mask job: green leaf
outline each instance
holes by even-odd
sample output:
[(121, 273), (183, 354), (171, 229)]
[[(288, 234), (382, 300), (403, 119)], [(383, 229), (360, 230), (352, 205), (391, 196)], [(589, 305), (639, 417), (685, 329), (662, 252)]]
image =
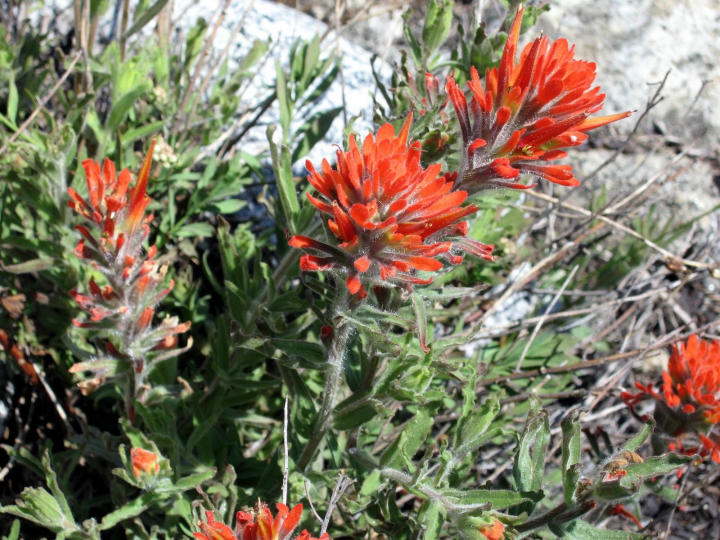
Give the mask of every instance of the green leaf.
[(419, 67), (423, 65), (423, 60), (422, 49), (420, 44), (412, 32), (410, 24), (411, 14), (409, 9), (404, 15), (404, 21), (403, 30), (415, 65)]
[(673, 453), (669, 453), (661, 456), (651, 457), (640, 463), (631, 463), (626, 468), (627, 474), (621, 479), (621, 483), (625, 485), (639, 479), (666, 474), (673, 471), (691, 461), (694, 457), (678, 455)]
[(622, 450), (634, 451), (642, 445), (648, 437), (654, 430), (655, 423), (654, 419), (650, 418), (641, 431), (636, 435), (629, 440), (624, 446)]
[(107, 130), (114, 133), (120, 126), (124, 120), (127, 114), (141, 96), (146, 93), (146, 85), (140, 85), (131, 90), (118, 99), (113, 105), (110, 112), (107, 123)]
[(578, 519), (567, 525), (562, 526), (562, 538), (565, 540), (640, 540), (652, 538), (648, 535), (623, 531), (616, 531), (597, 528), (587, 522)]
[(7, 117), (10, 122), (15, 126), (16, 121), (18, 102), (18, 93), (13, 74), (12, 73), (8, 82), (9, 88), (8, 87), (7, 110)]
[(422, 408), (412, 420), (408, 423), (399, 436), (385, 451), (380, 458), (380, 462), (382, 466), (398, 467), (403, 461), (408, 465), (412, 465), (412, 457), (420, 448), (425, 443), (433, 425), (433, 418)]
[(151, 134), (162, 129), (167, 124), (167, 120), (161, 120), (130, 129), (121, 136), (121, 141), (124, 146), (130, 144), (139, 139), (145, 139)]
[(180, 238), (187, 237), (195, 237), (200, 238), (214, 236), (215, 230), (209, 223), (201, 222), (197, 222), (184, 225), (177, 231), (175, 235)]
[(610, 482), (598, 482), (593, 488), (593, 497), (601, 500), (613, 502), (618, 502), (628, 498), (635, 494), (635, 489), (626, 488), (620, 485), (618, 481), (612, 481)]
[(290, 124), (292, 116), (292, 104), (289, 98), (286, 78), (279, 60), (276, 60), (276, 92), (279, 110), (279, 118), (283, 133), (283, 140), (287, 141), (290, 131)]
[[(485, 435), (492, 422), (498, 414), (500, 410), (500, 404), (497, 395), (491, 394), (479, 408), (471, 413), (459, 423), (455, 444), (456, 448), (456, 453), (461, 459), (467, 454), (476, 450), (486, 439)], [(472, 390), (474, 394), (474, 384)]]
[(164, 497), (159, 494), (150, 492), (144, 494), (110, 513), (104, 516), (99, 526), (99, 530), (106, 530), (111, 528), (125, 520), (136, 517), (155, 504), (161, 502)]
[(355, 428), (373, 419), (377, 414), (376, 408), (370, 403), (367, 401), (357, 407), (346, 409), (341, 413), (337, 415), (333, 418), (333, 427), (337, 430), (346, 430)]
[(565, 500), (568, 505), (573, 502), (574, 495), (580, 475), (581, 433), (579, 418), (579, 410), (575, 409), (567, 414), (561, 423), (563, 437), (562, 444), (562, 463), (563, 485)]
[(123, 34), (122, 39), (126, 40), (129, 37), (140, 30), (154, 18), (161, 10), (167, 4), (168, 0), (157, 0), (157, 1), (136, 17), (132, 26)]
[(247, 202), (240, 199), (228, 199), (226, 200), (220, 201), (212, 203), (209, 208), (217, 213), (222, 214), (231, 214), (236, 212), (246, 206)]
[(5, 272), (16, 274), (33, 273), (49, 269), (55, 267), (56, 263), (55, 259), (49, 258), (37, 258), (39, 259), (34, 259), (20, 263), (4, 266), (0, 264), (0, 269)]
[(243, 58), (240, 63), (239, 68), (240, 71), (247, 71), (260, 61), (269, 48), (269, 46), (267, 42), (255, 39), (250, 50)]
[(20, 536), (20, 520), (14, 519), (8, 536), (4, 536), (2, 540), (19, 540)]
[(427, 315), (424, 300), (418, 293), (414, 292), (412, 295), (412, 301), (415, 312), (415, 319), (416, 321), (418, 338), (423, 352), (427, 353), (431, 350), (426, 346), (427, 336)]
[(27, 520), (42, 526), (56, 533), (80, 530), (70, 515), (66, 517), (55, 498), (44, 488), (25, 488), (16, 501), (17, 505), (0, 506), (0, 514), (7, 513)]
[(485, 507), (497, 509), (508, 508), (529, 501), (539, 501), (543, 496), (541, 492), (536, 493), (518, 492), (513, 490), (503, 489), (474, 489), (468, 490), (444, 489), (439, 492), (444, 497), (451, 500), (454, 504), (471, 507)]
[(513, 475), (518, 491), (541, 491), (546, 455), (550, 432), (547, 414), (543, 409), (534, 415), (531, 411), (520, 439), (514, 461)]
[(299, 205), (291, 168), (291, 157), (288, 148), (284, 145), (279, 149), (272, 139), (275, 130), (275, 126), (268, 126), (266, 133), (271, 152), (272, 159), (280, 201), (288, 225), (292, 232), (294, 232), (294, 217), (299, 211)]
[(323, 138), (328, 131), (333, 121), (342, 110), (342, 106), (328, 110), (321, 111), (311, 116), (304, 125), (300, 127), (297, 133), (299, 140), (292, 153), (291, 162), (293, 163), (306, 156), (315, 145), (319, 141)]
[(423, 540), (438, 540), (444, 520), (444, 511), (442, 505), (435, 501), (428, 504), (424, 505), (418, 515), (418, 521), (423, 525), (424, 531)]
[(448, 35), (452, 21), (453, 11), (453, 0), (432, 0), (428, 6), (423, 28), (422, 32), (423, 40), (423, 52), (426, 59), (444, 42)]

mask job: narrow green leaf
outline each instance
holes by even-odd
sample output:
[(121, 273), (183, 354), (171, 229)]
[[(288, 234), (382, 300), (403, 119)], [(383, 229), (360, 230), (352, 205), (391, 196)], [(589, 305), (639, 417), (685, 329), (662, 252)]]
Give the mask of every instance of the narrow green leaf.
[(162, 129), (167, 124), (167, 120), (161, 120), (130, 129), (128, 131), (121, 135), (121, 141), (124, 146), (130, 144), (139, 139), (144, 139), (153, 133)]
[(416, 291), (412, 295), (412, 301), (415, 313), (416, 324), (418, 337), (422, 350), (426, 353), (430, 352), (430, 348), (426, 345), (427, 339), (427, 315), (424, 300)]
[(423, 507), (418, 515), (418, 521), (423, 525), (424, 531), (423, 540), (437, 540), (440, 534), (441, 528), (444, 522), (443, 515), (444, 513), (443, 508), (438, 502), (433, 501)]
[(444, 42), (448, 35), (452, 21), (453, 11), (453, 0), (432, 0), (428, 6), (423, 28), (422, 32), (423, 40), (423, 52), (426, 58), (433, 54), (438, 47)]
[(587, 522), (578, 519), (569, 524), (562, 527), (563, 531), (562, 538), (565, 540), (640, 540), (652, 538), (651, 536), (643, 534), (624, 531), (617, 531), (597, 528)]
[(621, 479), (621, 483), (625, 485), (639, 479), (666, 474), (675, 470), (692, 460), (692, 456), (684, 456), (671, 453), (660, 456), (651, 457), (640, 463), (631, 463), (626, 468), (627, 474)]
[(240, 199), (229, 199), (221, 201), (213, 202), (209, 207), (215, 212), (221, 214), (233, 214), (241, 209), (246, 206), (247, 202)]
[(123, 521), (138, 516), (153, 505), (162, 501), (164, 497), (159, 494), (148, 492), (108, 514), (104, 516), (99, 526), (99, 530), (106, 530), (111, 528)]
[(203, 222), (197, 222), (184, 225), (177, 231), (176, 236), (181, 238), (186, 237), (200, 238), (214, 236), (215, 229), (210, 224)]
[(5, 266), (0, 264), (0, 270), (14, 274), (20, 274), (37, 272), (46, 270), (55, 266), (55, 260), (51, 258), (37, 258), (39, 259), (34, 259), (20, 263)]
[(279, 110), (279, 118), (283, 133), (283, 140), (286, 141), (289, 135), (292, 110), (292, 104), (289, 100), (287, 82), (284, 72), (279, 60), (276, 60), (276, 92)]
[(250, 50), (243, 58), (240, 63), (239, 68), (240, 71), (244, 71), (248, 70), (258, 63), (265, 54), (269, 50), (269, 46), (267, 42), (255, 39)]
[(135, 18), (133, 25), (123, 34), (122, 39), (126, 39), (140, 30), (154, 18), (161, 10), (167, 4), (168, 0), (158, 0), (154, 3), (150, 7)]
[(411, 463), (413, 455), (418, 451), (429, 435), (433, 424), (433, 420), (425, 410), (421, 409), (412, 420), (408, 423), (399, 436), (386, 450), (380, 458), (380, 464), (383, 466), (395, 467), (400, 465), (403, 461)]
[(404, 15), (404, 23), (403, 28), (406, 40), (410, 48), (411, 55), (416, 66), (422, 66), (422, 49), (417, 39), (413, 33), (410, 24), (411, 12), (408, 10)]
[(456, 443), (458, 457), (462, 458), (469, 453), (475, 451), (478, 447), (487, 438), (483, 437), (500, 410), (500, 404), (497, 395), (491, 395), (486, 400), (479, 408), (462, 420), (458, 427), (458, 433)]
[(542, 411), (529, 417), (519, 442), (518, 449), (514, 461), (513, 475), (516, 483), (517, 489), (521, 491), (540, 491), (542, 484), (547, 447), (550, 433), (549, 424), (546, 411)]
[(501, 509), (513, 506), (529, 501), (536, 501), (543, 497), (541, 493), (526, 493), (505, 489), (475, 489), (467, 490), (445, 489), (440, 491), (443, 497), (450, 499), (459, 505), (472, 506), (489, 506), (495, 509)]
[(3, 537), (3, 540), (19, 540), (20, 536), (20, 520), (14, 519), (8, 536)]
[(11, 74), (8, 84), (9, 84), (8, 92), (7, 105), (7, 118), (13, 125), (16, 124), (16, 120), (18, 103), (18, 93), (14, 78), (15, 77)]
[(269, 125), (266, 132), (271, 152), (272, 159), (280, 201), (286, 220), (287, 225), (294, 231), (294, 217), (299, 211), (299, 204), (297, 198), (296, 188), (293, 179), (291, 165), (291, 159), (289, 151), (284, 144), (279, 150), (277, 145), (273, 141), (273, 135), (275, 130), (275, 126)]
[(562, 442), (562, 463), (563, 485), (565, 500), (568, 505), (572, 503), (577, 484), (580, 474), (581, 434), (579, 419), (579, 410), (575, 409), (568, 413), (561, 423), (563, 439)]
[(328, 110), (321, 111), (311, 116), (304, 125), (300, 127), (297, 133), (298, 141), (292, 153), (291, 161), (294, 163), (300, 159), (306, 156), (315, 145), (319, 141), (325, 136), (334, 120), (342, 110), (342, 106)]
[(378, 414), (376, 409), (370, 402), (366, 402), (363, 404), (354, 408), (347, 409), (333, 418), (333, 427), (337, 430), (344, 430), (353, 429), (365, 423), (374, 418)]
[(113, 105), (110, 112), (107, 123), (107, 130), (113, 132), (118, 129), (124, 120), (127, 114), (141, 96), (146, 93), (146, 87), (141, 85), (128, 92), (118, 99)]
[(643, 428), (638, 434), (633, 437), (624, 445), (623, 450), (634, 451), (642, 445), (648, 437), (654, 430), (655, 423), (654, 419), (650, 418)]

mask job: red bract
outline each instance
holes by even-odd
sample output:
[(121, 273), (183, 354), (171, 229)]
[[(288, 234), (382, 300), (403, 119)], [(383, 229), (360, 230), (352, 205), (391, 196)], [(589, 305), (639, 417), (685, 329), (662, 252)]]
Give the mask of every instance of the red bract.
[(564, 38), (552, 42), (545, 36), (536, 39), (521, 51), (519, 62), (516, 58), (523, 8), (519, 7), (507, 39), (499, 66), (486, 71), (483, 85), (475, 68), (471, 68), (471, 80), (467, 83), (471, 94), (470, 104), (452, 77), (447, 78), (446, 90), (456, 110), (464, 143), (462, 164), (456, 185), (472, 193), (490, 187), (525, 189), (533, 186), (514, 182), (522, 172), (566, 186), (579, 185), (569, 165), (556, 165), (550, 163), (567, 155), (561, 148), (579, 145), (587, 139), (586, 132), (628, 116), (630, 112), (601, 117), (589, 118), (591, 114), (601, 109), (605, 97), (597, 86), (591, 87), (595, 78), (595, 63), (574, 59), (574, 49)]
[[(164, 287), (167, 266), (156, 261), (157, 248), (153, 245), (144, 254), (142, 244), (149, 234), (149, 224), (154, 216), (144, 213), (150, 200), (146, 192), (152, 158), (154, 141), (144, 160), (135, 184), (131, 186), (131, 174), (125, 169), (118, 174), (112, 161), (105, 159), (102, 169), (99, 163), (89, 159), (83, 162), (88, 192), (88, 201), (69, 187), (69, 206), (86, 219), (86, 224), (75, 226), (82, 236), (75, 250), (76, 255), (86, 261), (101, 274), (104, 281), (98, 283), (90, 277), (87, 293), (73, 290), (69, 293), (88, 316), (85, 320), (73, 320), (74, 324), (123, 336), (115, 343), (108, 341), (106, 347), (109, 357), (130, 361), (133, 372), (135, 395), (140, 391), (145, 377), (154, 363), (183, 352), (177, 349), (177, 335), (189, 330), (190, 322), (179, 324), (178, 318), (167, 318), (158, 326), (152, 326), (155, 307), (172, 289), (173, 281)], [(117, 365), (107, 362), (84, 362), (71, 367), (72, 373), (91, 371), (95, 377), (83, 382), (81, 388), (89, 391), (111, 376), (117, 375), (120, 370)]]
[(319, 173), (308, 160), (309, 182), (320, 194), (319, 198), (308, 194), (309, 201), (321, 212), (329, 216), (327, 223), (333, 237), (333, 241), (325, 242), (304, 236), (292, 236), (289, 245), (318, 254), (303, 254), (299, 263), (302, 270), (311, 271), (337, 270), (346, 273), (348, 290), (361, 298), (366, 296), (364, 283), (429, 284), (433, 278), (424, 279), (416, 275), (416, 271), (437, 271), (443, 266), (439, 257), (454, 265), (462, 260), (462, 253), (466, 252), (490, 259), (493, 247), (465, 238), (468, 223), (458, 221), (478, 209), (473, 205), (461, 206), (467, 197), (466, 191), (453, 191), (453, 179), (441, 173), (440, 163), (423, 168), (420, 161), (421, 151), (419, 142), (408, 144), (407, 139), (411, 121), (410, 115), (397, 136), (391, 123), (382, 126), (375, 137), (367, 135), (360, 149), (351, 135), (347, 152), (337, 151), (337, 168), (332, 168), (324, 159)]
[[(655, 390), (652, 384), (644, 385), (636, 381), (637, 393), (623, 392), (620, 396), (631, 409), (644, 400), (651, 399), (656, 400), (655, 417), (659, 428), (672, 437), (671, 449), (690, 455), (711, 455), (714, 461), (720, 461), (720, 446), (704, 434), (710, 426), (720, 423), (720, 344), (717, 340), (710, 342), (702, 340), (696, 335), (691, 335), (685, 343), (680, 342), (674, 346), (667, 368), (662, 375), (663, 379), (662, 392)], [(703, 444), (699, 447), (690, 447), (683, 443), (685, 436), (695, 433)]]
[(686, 344), (680, 343), (676, 344), (668, 364), (668, 369), (663, 372), (663, 396), (667, 405), (672, 408), (681, 408), (684, 413), (689, 414), (699, 411), (706, 422), (713, 424), (720, 422), (720, 341), (708, 342), (700, 339), (695, 335), (691, 335)]
[(137, 477), (144, 473), (147, 474), (157, 474), (159, 471), (158, 455), (151, 451), (146, 450), (142, 448), (137, 447), (131, 449), (131, 455), (133, 474)]
[[(234, 532), (226, 525), (215, 520), (212, 512), (206, 511), (206, 523), (200, 522), (198, 525), (202, 532), (193, 534), (197, 540), (289, 540), (302, 515), (303, 507), (301, 503), (290, 509), (282, 503), (276, 504), (277, 515), (273, 516), (268, 506), (263, 503), (258, 503), (256, 510), (250, 513), (248, 512), (238, 511), (236, 517), (236, 527)], [(313, 537), (304, 529), (295, 540), (331, 540), (326, 532), (319, 538)]]
[(505, 527), (503, 523), (496, 518), (491, 525), (486, 526), (479, 529), (479, 533), (483, 535), (487, 540), (502, 540), (504, 536)]

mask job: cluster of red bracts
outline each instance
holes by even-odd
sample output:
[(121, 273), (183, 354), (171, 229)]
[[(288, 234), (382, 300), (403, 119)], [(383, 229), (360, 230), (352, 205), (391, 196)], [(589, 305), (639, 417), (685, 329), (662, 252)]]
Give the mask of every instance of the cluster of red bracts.
[(538, 38), (524, 48), (517, 62), (516, 56), (523, 9), (519, 7), (513, 23), (498, 67), (487, 70), (483, 84), (476, 69), (472, 68), (468, 87), (470, 91), (470, 103), (453, 78), (448, 78), (446, 89), (457, 115), (463, 140), (463, 158), (456, 186), (472, 194), (482, 189), (497, 187), (525, 189), (533, 186), (516, 182), (522, 172), (565, 186), (579, 185), (569, 165), (557, 165), (549, 163), (568, 155), (561, 148), (576, 146), (587, 140), (586, 132), (628, 116), (630, 112), (589, 119), (591, 114), (601, 109), (605, 96), (599, 92), (599, 87), (591, 87), (595, 78), (595, 64), (574, 59), (574, 50), (564, 38), (551, 43), (546, 36)]
[[(673, 347), (667, 370), (663, 371), (662, 392), (655, 390), (652, 383), (645, 385), (636, 381), (635, 386), (639, 391), (635, 393), (623, 392), (621, 396), (624, 402), (634, 411), (636, 406), (642, 402), (651, 399), (655, 401), (655, 417), (659, 428), (672, 438), (672, 449), (691, 455), (698, 454), (702, 456), (709, 455), (716, 462), (720, 462), (720, 445), (718, 434), (711, 434), (708, 429), (712, 430), (720, 421), (720, 341), (707, 342), (695, 335), (691, 335), (685, 343), (680, 342)], [(697, 435), (701, 445), (690, 446), (682, 440)]]
[[(194, 533), (194, 537), (198, 540), (289, 540), (302, 517), (303, 505), (298, 503), (291, 509), (283, 503), (276, 504), (277, 513), (274, 517), (268, 506), (262, 502), (258, 502), (257, 507), (251, 512), (238, 511), (236, 515), (236, 526), (234, 530), (222, 522), (216, 520), (212, 511), (206, 511), (206, 518), (204, 522), (199, 522), (198, 526), (202, 532)], [(307, 530), (303, 530), (295, 540), (331, 540), (327, 533), (323, 533), (319, 538), (313, 537)]]
[(307, 161), (308, 180), (321, 196), (308, 195), (309, 201), (321, 212), (329, 216), (326, 224), (337, 242), (333, 245), (316, 239), (298, 235), (290, 238), (289, 245), (313, 252), (301, 256), (300, 269), (313, 271), (342, 270), (347, 274), (346, 283), (350, 294), (366, 297), (365, 283), (414, 285), (431, 283), (432, 279), (417, 276), (416, 271), (438, 271), (443, 265), (439, 257), (451, 264), (460, 263), (465, 252), (491, 259), (492, 247), (465, 237), (468, 230), (467, 223), (459, 221), (477, 210), (474, 205), (461, 206), (467, 198), (467, 192), (453, 189), (453, 176), (441, 175), (441, 164), (433, 164), (423, 169), (419, 141), (408, 145), (408, 134), (412, 117), (409, 115), (397, 137), (391, 124), (382, 125), (376, 136), (367, 135), (360, 149), (351, 135), (347, 152), (337, 151), (337, 166), (333, 169), (325, 159), (319, 172)]
[[(86, 224), (75, 226), (82, 236), (75, 250), (77, 256), (89, 262), (101, 275), (105, 283), (100, 285), (91, 276), (86, 293), (70, 290), (70, 295), (87, 315), (86, 319), (73, 321), (76, 326), (119, 332), (123, 343), (106, 343), (106, 350), (111, 356), (133, 361), (133, 372), (141, 375), (150, 368), (152, 351), (164, 351), (154, 356), (170, 357), (180, 353), (177, 349), (177, 335), (189, 330), (190, 322), (179, 324), (176, 318), (168, 318), (158, 326), (152, 326), (156, 305), (172, 290), (173, 282), (164, 285), (167, 268), (156, 261), (157, 249), (154, 245), (144, 253), (143, 243), (149, 234), (149, 224), (154, 216), (144, 214), (150, 199), (146, 192), (154, 145), (154, 141), (145, 158), (134, 186), (130, 186), (132, 176), (126, 168), (118, 174), (112, 161), (105, 159), (102, 169), (99, 163), (89, 159), (83, 162), (88, 191), (88, 201), (69, 187), (69, 206), (86, 219)], [(92, 363), (84, 362), (71, 367), (72, 372), (87, 371), (94, 372), (94, 379), (86, 383), (82, 388), (93, 389), (115, 370), (106, 367), (94, 369)]]

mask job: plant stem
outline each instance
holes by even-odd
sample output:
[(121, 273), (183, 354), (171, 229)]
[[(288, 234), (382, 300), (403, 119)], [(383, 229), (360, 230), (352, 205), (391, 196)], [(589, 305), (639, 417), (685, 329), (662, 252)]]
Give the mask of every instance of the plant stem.
[(344, 319), (340, 318), (334, 329), (334, 334), (328, 350), (327, 370), (322, 404), (314, 425), (312, 434), (305, 447), (297, 463), (299, 470), (305, 470), (315, 455), (331, 423), (332, 415), (340, 385), (342, 381), (342, 374), (345, 351), (351, 330), (351, 326)]

